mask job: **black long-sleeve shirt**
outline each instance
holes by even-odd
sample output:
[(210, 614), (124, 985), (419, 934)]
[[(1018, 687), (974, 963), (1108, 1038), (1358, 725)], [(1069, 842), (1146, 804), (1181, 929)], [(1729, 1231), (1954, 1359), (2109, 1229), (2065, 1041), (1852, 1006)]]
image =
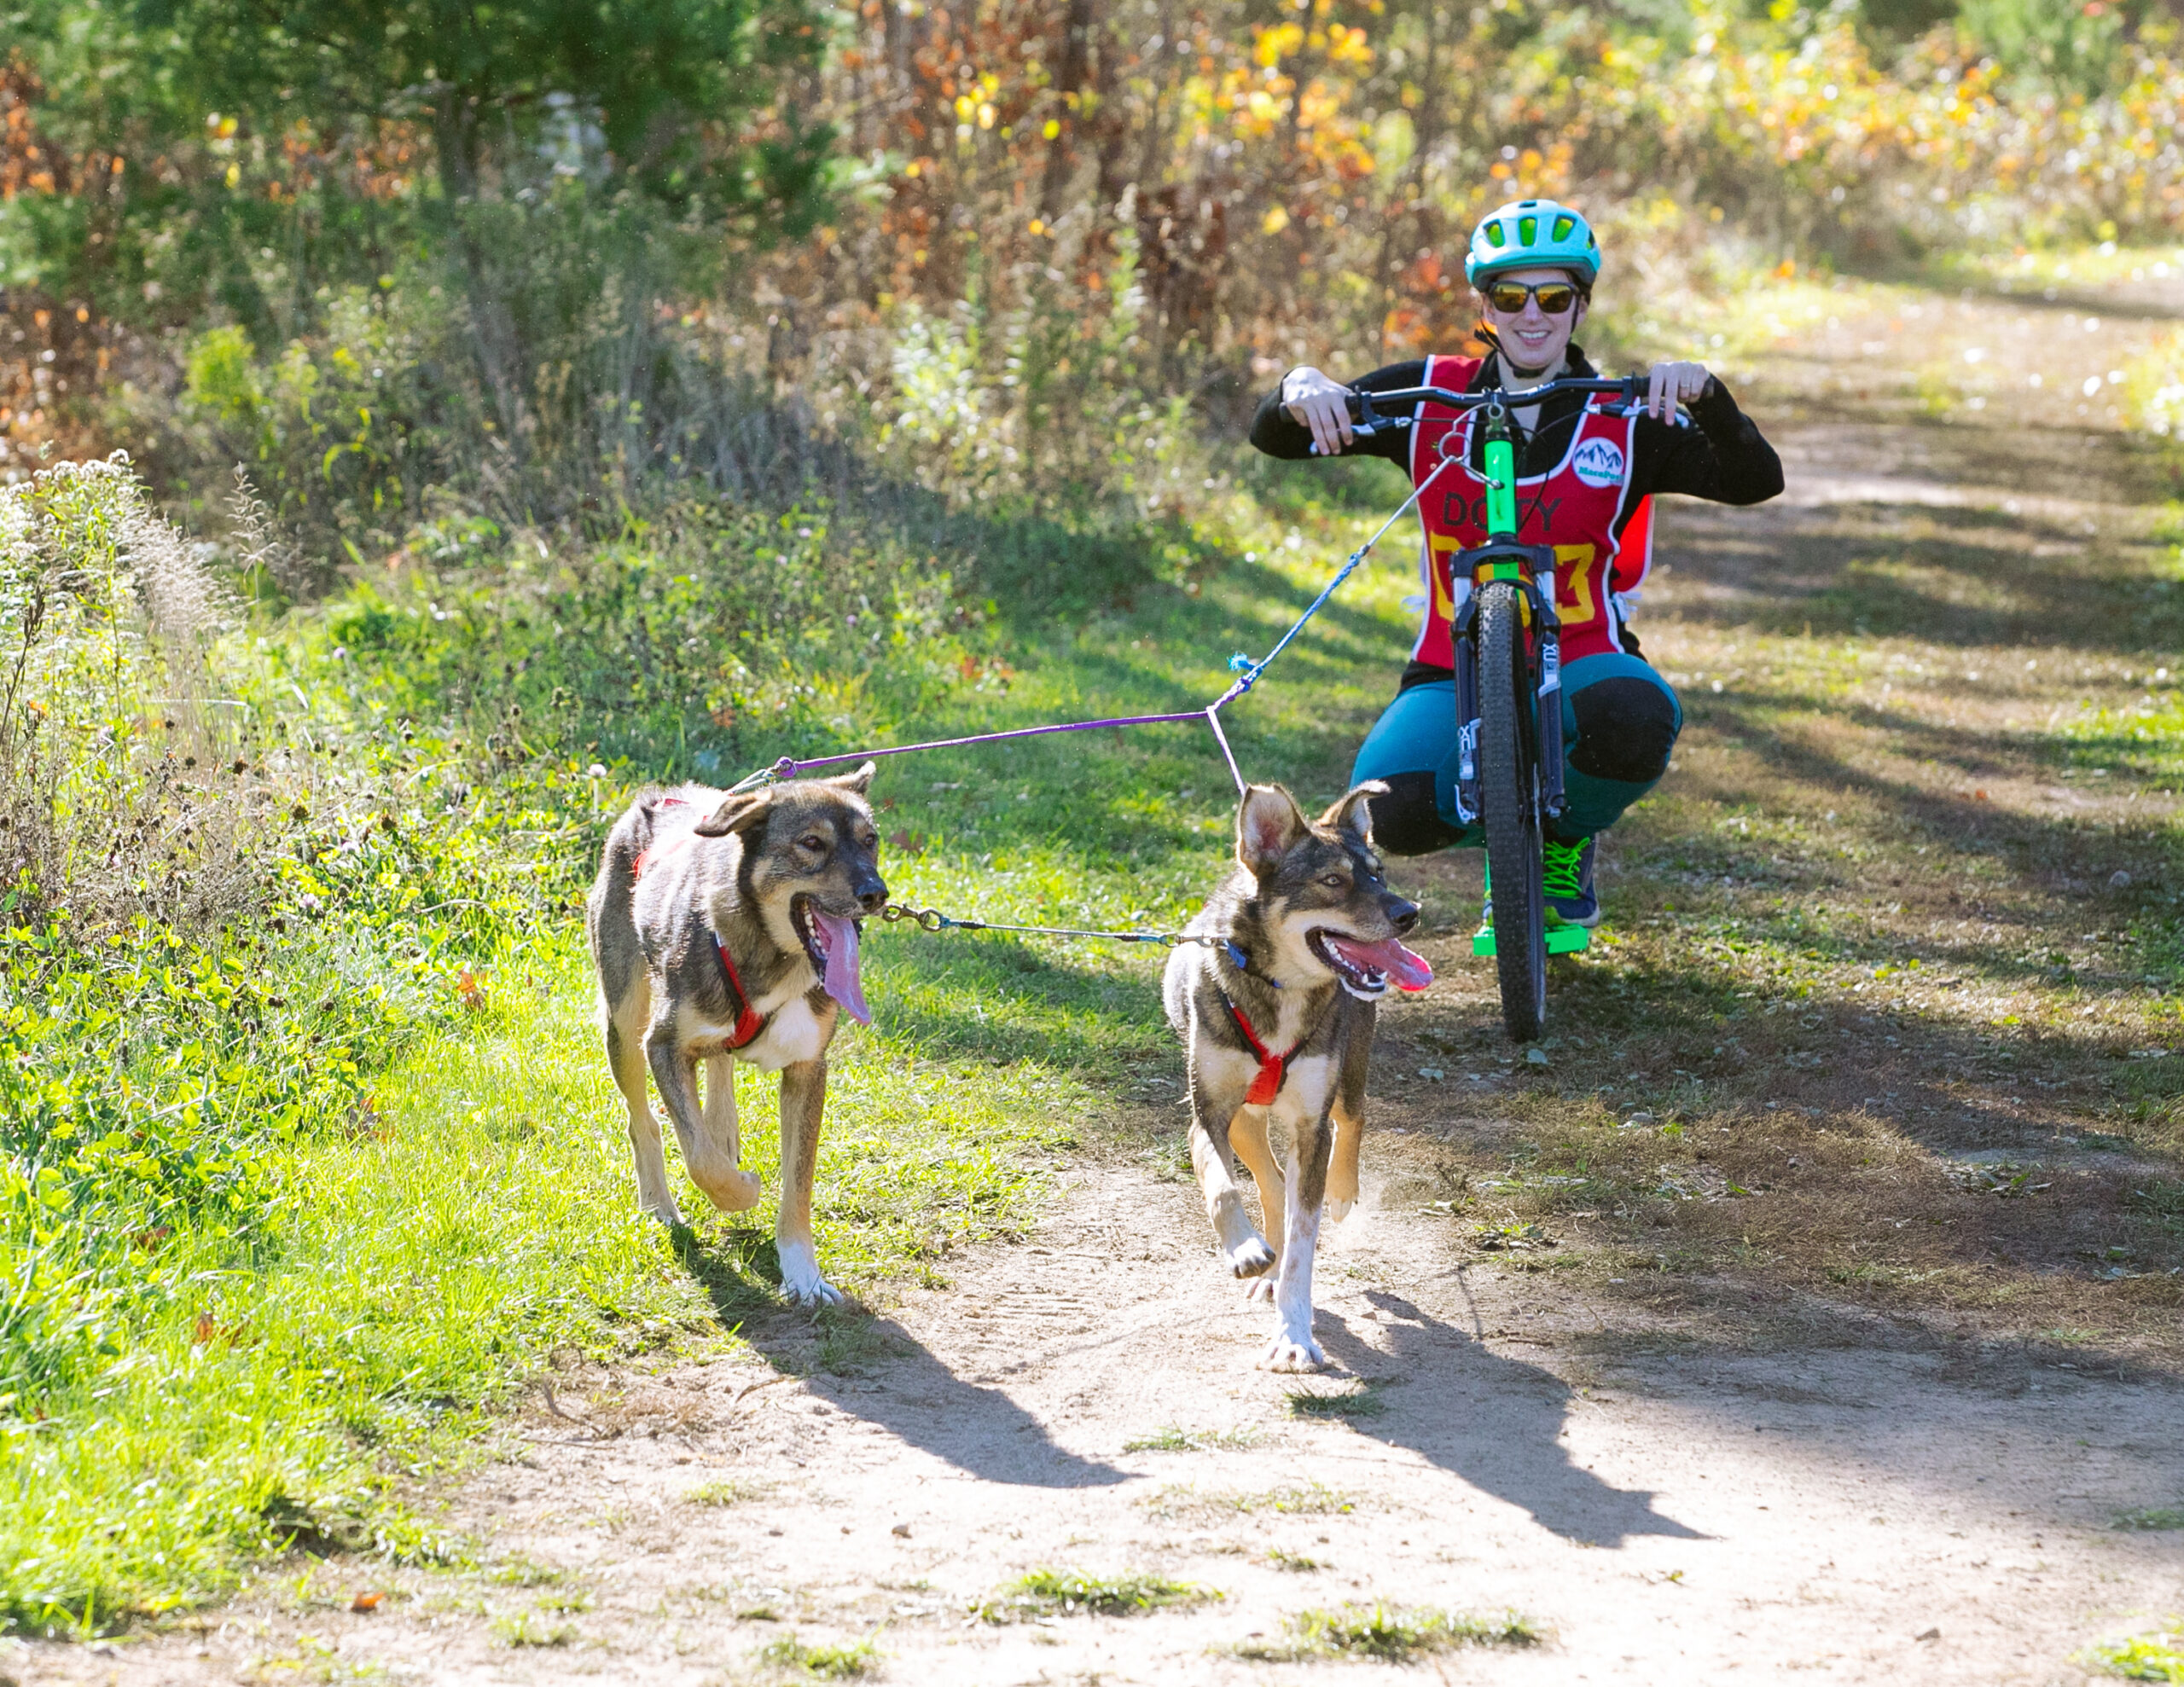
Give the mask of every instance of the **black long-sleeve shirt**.
[[(1645, 415), (1637, 418), (1630, 472), (1631, 496), (1625, 501), (1616, 530), (1618, 538), (1645, 496), (1672, 492), (1739, 507), (1757, 504), (1777, 496), (1785, 485), (1780, 458), (1751, 419), (1741, 411), (1719, 375), (1713, 375), (1702, 394), (1685, 405), (1695, 426), (1682, 427)], [(1569, 436), (1588, 400), (1580, 393), (1557, 393), (1542, 402), (1536, 424), (1522, 445), (1518, 472), (1526, 477), (1550, 473), (1567, 449)], [(1312, 434), (1287, 414), (1278, 387), (1260, 402), (1249, 438), (1258, 449), (1278, 459), (1305, 459), (1312, 455)], [(1374, 393), (1426, 386), (1426, 362), (1421, 358), (1386, 366), (1349, 384), (1358, 390)], [(1411, 430), (1394, 428), (1353, 442), (1352, 452), (1384, 457), (1409, 470)], [(1597, 378), (1597, 373), (1574, 342), (1568, 348), (1565, 378)], [(1484, 360), (1466, 391), (1481, 391), (1496, 380), (1496, 357)], [(1403, 677), (1404, 687), (1446, 675), (1448, 671), (1414, 663)], [(1472, 430), (1470, 467), (1484, 471), (1484, 430)]]
[[(1674, 426), (1649, 415), (1638, 418), (1631, 471), (1632, 496), (1626, 501), (1622, 519), (1627, 522), (1641, 498), (1654, 493), (1677, 493), (1731, 505), (1754, 505), (1779, 495), (1785, 484), (1779, 457), (1716, 374), (1700, 396), (1686, 405), (1695, 427)], [(1567, 449), (1569, 433), (1587, 400), (1581, 393), (1558, 393), (1544, 401), (1518, 468), (1521, 477), (1550, 472)], [(1304, 459), (1311, 455), (1312, 434), (1287, 414), (1278, 387), (1260, 402), (1250, 437), (1255, 448), (1278, 459)], [(1425, 386), (1426, 364), (1421, 358), (1383, 367), (1349, 385), (1374, 393)], [(1408, 468), (1410, 431), (1397, 428), (1356, 441), (1352, 451), (1385, 458)], [(1566, 378), (1597, 378), (1597, 372), (1574, 343), (1568, 348)], [(1466, 391), (1481, 391), (1495, 379), (1495, 359), (1484, 361)], [(1471, 466), (1484, 468), (1484, 431), (1472, 431)]]

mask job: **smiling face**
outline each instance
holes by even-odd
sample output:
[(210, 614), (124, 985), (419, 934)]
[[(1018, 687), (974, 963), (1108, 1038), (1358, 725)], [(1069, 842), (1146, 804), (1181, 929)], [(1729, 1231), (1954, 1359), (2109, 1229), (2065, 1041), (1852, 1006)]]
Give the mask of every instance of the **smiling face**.
[(1512, 282), (1533, 286), (1571, 282), (1571, 273), (1561, 268), (1542, 266), (1502, 272), (1480, 287), (1480, 316), (1497, 333), (1507, 362), (1514, 372), (1527, 376), (1560, 368), (1569, 342), (1588, 313), (1588, 302), (1581, 291), (1573, 306), (1556, 315), (1542, 311), (1536, 297), (1527, 296), (1520, 310), (1513, 313), (1496, 310), (1484, 289), (1495, 282)]
[(1263, 925), (1276, 942), (1272, 971), (1287, 978), (1331, 975), (1353, 994), (1375, 1000), (1394, 982), (1418, 988), (1431, 971), (1397, 940), (1417, 923), (1420, 908), (1387, 887), (1369, 834), (1368, 797), (1385, 793), (1386, 786), (1373, 780), (1357, 787), (1314, 822), (1307, 820), (1287, 791), (1276, 786), (1251, 786), (1240, 811), (1239, 860), (1254, 875)]
[(700, 837), (740, 836), (743, 841), (741, 869), (748, 902), (779, 948), (793, 954), (801, 950), (822, 988), (862, 1023), (870, 1023), (859, 983), (859, 920), (882, 911), (888, 893), (877, 866), (879, 839), (867, 795), (874, 765), (868, 762), (854, 774), (826, 780), (807, 780), (724, 797), (717, 810), (694, 828)]

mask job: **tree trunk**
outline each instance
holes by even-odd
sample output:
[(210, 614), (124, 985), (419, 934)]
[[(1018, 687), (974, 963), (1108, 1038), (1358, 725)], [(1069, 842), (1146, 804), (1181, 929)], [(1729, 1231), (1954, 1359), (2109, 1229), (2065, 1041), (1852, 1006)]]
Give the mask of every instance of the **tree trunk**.
[(1050, 219), (1059, 212), (1062, 194), (1072, 172), (1077, 131), (1080, 124), (1078, 104), (1084, 88), (1089, 64), (1089, 38), (1093, 23), (1093, 0), (1069, 0), (1063, 26), (1062, 51), (1053, 88), (1058, 98), (1053, 114), (1060, 131), (1048, 142), (1039, 203), (1043, 217)]

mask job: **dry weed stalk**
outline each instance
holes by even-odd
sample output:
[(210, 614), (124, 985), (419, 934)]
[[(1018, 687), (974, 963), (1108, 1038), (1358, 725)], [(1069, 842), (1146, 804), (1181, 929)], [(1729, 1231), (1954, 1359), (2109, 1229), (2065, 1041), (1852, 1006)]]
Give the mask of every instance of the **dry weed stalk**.
[(150, 506), (125, 455), (99, 461), (58, 465), (0, 495), (0, 867), (11, 888), (103, 925), (140, 913), (190, 925), (215, 925), (247, 903), (258, 876), (249, 849), (254, 819), (266, 803), (243, 754), (242, 731), (216, 693), (211, 655), (216, 640), (238, 620), (237, 602), (211, 568), (212, 548), (193, 544)]

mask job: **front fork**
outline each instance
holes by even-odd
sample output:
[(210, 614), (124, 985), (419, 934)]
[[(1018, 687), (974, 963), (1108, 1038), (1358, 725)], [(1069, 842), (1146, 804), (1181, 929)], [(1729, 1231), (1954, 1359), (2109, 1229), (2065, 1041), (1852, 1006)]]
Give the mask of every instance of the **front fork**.
[(1482, 813), (1477, 758), (1480, 723), (1476, 638), (1479, 587), (1496, 580), (1513, 581), (1526, 600), (1536, 636), (1533, 658), (1542, 814), (1546, 820), (1559, 819), (1565, 810), (1559, 616), (1555, 607), (1554, 554), (1551, 548), (1502, 543), (1458, 552), (1451, 560), (1452, 578), (1462, 570), (1474, 583), (1453, 623), (1459, 760), (1455, 796), (1460, 824), (1475, 824)]

